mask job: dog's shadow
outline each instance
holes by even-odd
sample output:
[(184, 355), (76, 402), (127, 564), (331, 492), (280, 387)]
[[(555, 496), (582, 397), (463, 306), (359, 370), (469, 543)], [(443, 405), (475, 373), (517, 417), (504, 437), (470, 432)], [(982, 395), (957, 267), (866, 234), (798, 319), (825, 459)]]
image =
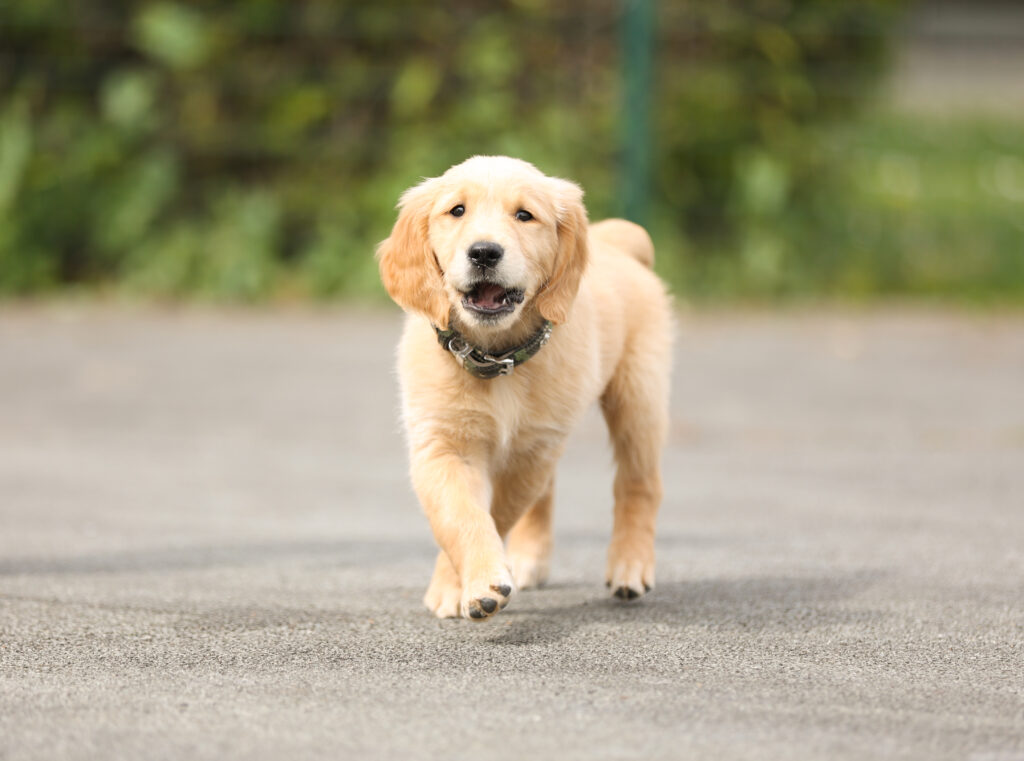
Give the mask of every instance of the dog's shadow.
[(846, 606), (841, 604), (866, 590), (880, 578), (880, 573), (866, 572), (855, 574), (820, 576), (769, 576), (660, 582), (656, 589), (638, 601), (622, 602), (592, 584), (556, 585), (520, 593), (517, 602), (523, 603), (518, 609), (514, 605), (500, 615), (508, 619), (505, 626), (487, 638), (491, 643), (510, 646), (550, 644), (569, 637), (583, 626), (666, 626), (674, 630), (688, 627), (755, 632), (771, 629), (794, 632), (852, 623), (878, 617), (879, 613)]

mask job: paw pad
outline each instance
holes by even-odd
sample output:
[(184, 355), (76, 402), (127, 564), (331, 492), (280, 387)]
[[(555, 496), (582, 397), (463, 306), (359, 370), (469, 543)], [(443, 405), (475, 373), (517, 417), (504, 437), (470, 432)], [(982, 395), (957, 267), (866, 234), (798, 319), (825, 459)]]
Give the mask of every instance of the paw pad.
[(488, 583), (483, 582), (478, 585), (471, 584), (470, 590), (463, 588), (462, 605), (462, 615), (471, 619), (479, 621), (487, 620), (499, 611), (505, 608), (514, 590), (508, 571), (504, 573), (491, 575)]

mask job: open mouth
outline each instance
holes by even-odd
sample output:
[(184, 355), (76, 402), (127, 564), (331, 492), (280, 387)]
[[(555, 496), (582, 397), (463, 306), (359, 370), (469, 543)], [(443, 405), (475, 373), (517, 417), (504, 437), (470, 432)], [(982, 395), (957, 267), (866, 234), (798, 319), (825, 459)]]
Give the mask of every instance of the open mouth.
[(524, 295), (522, 289), (509, 289), (496, 283), (485, 281), (481, 281), (473, 285), (471, 290), (463, 293), (463, 306), (468, 309), (482, 316), (496, 316), (514, 311), (516, 305), (523, 301)]

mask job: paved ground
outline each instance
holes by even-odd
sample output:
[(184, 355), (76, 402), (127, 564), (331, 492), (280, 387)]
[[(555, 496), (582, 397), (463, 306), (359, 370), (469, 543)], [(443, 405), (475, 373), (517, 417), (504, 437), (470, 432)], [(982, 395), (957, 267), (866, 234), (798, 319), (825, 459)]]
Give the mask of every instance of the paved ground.
[(433, 620), (419, 605), (433, 557), (432, 540), (406, 483), (390, 356), (399, 326), (394, 313), (246, 313), (134, 311), (62, 307), (0, 309), (0, 759), (302, 759), (902, 758), (1022, 761), (1024, 749), (1024, 318), (913, 314), (694, 315), (681, 318), (657, 591), (632, 606), (607, 601), (600, 577), (610, 521), (610, 459), (597, 416), (588, 417), (560, 470), (556, 555), (550, 588), (521, 595), (491, 624)]

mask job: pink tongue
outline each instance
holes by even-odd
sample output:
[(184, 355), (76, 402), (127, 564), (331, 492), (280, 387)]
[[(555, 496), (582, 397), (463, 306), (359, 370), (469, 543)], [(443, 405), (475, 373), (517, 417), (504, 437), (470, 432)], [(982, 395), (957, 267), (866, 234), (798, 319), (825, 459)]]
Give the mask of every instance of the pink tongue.
[(506, 294), (505, 289), (498, 285), (494, 284), (482, 284), (476, 288), (473, 300), (477, 305), (487, 308), (496, 308), (500, 306)]

